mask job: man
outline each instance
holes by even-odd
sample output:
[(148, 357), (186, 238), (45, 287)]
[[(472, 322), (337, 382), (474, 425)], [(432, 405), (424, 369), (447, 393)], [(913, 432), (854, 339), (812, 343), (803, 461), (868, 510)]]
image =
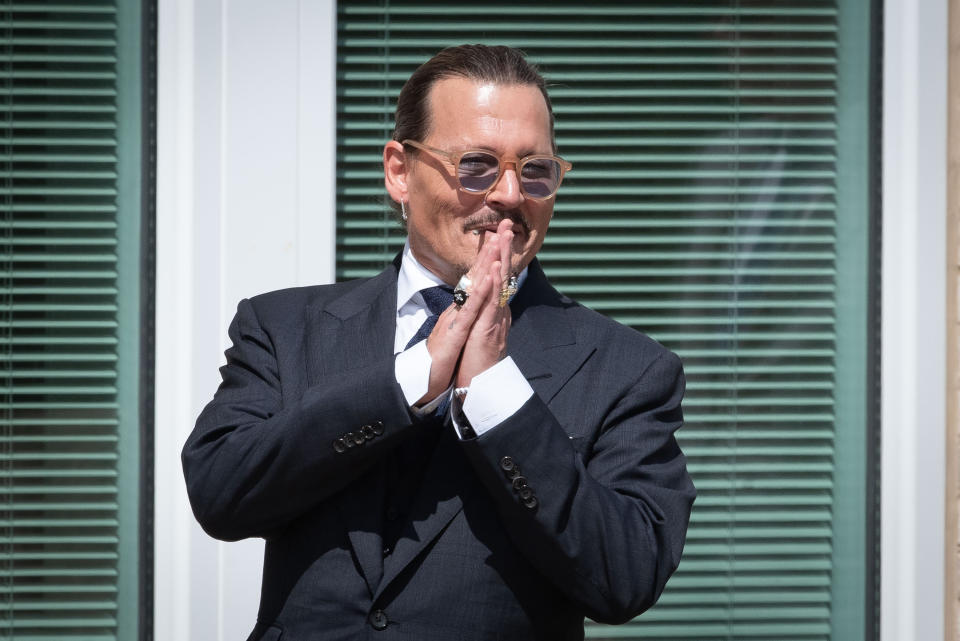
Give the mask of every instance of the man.
[(552, 112), (543, 80), (518, 51), (502, 47), (466, 46), (445, 50), (419, 68), (405, 85), (398, 102), (394, 138), (384, 148), (385, 186), (402, 213), (409, 236), (403, 255), (378, 276), (367, 280), (273, 292), (239, 303), (221, 385), (185, 446), (182, 460), (196, 518), (211, 535), (228, 541), (257, 535), (266, 539), (261, 608), (251, 640), (359, 639), (583, 639), (583, 616), (605, 623), (624, 623), (653, 604), (679, 562), (694, 492), (673, 434), (681, 422), (682, 371), (677, 358), (652, 340), (574, 303), (552, 289), (535, 259), (550, 222), (557, 188), (570, 164), (555, 156)]

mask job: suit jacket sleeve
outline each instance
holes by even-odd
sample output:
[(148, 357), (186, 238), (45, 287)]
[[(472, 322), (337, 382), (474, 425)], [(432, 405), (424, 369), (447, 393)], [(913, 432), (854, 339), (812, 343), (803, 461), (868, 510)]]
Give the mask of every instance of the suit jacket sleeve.
[[(252, 536), (266, 536), (348, 485), (393, 447), (412, 421), (395, 378), (392, 357), (324, 378), (296, 395), (280, 388), (281, 371), (274, 340), (260, 324), (252, 302), (243, 300), (228, 330), (233, 345), (225, 352), (227, 364), (221, 368), (222, 382), (212, 401), (205, 407), (184, 447), (182, 459), (189, 497), (197, 519), (208, 533), (219, 539), (234, 540)], [(363, 425), (372, 425), (382, 432), (339, 453), (332, 444), (347, 433), (372, 435), (372, 429), (362, 430)]]
[[(514, 542), (537, 569), (583, 608), (589, 617), (603, 623), (623, 623), (654, 604), (669, 577), (679, 563), (695, 491), (686, 470), (685, 459), (673, 435), (682, 422), (680, 403), (685, 386), (678, 357), (657, 345), (658, 353), (646, 366), (612, 385), (617, 391), (603, 411), (602, 425), (590, 437), (571, 439), (570, 426), (562, 427), (544, 400), (535, 395), (513, 417), (473, 441), (463, 442), (467, 455), (497, 505), (502, 520)], [(538, 498), (535, 508), (523, 504), (512, 480), (501, 464), (509, 456)], [(580, 394), (585, 400), (599, 395), (594, 387)], [(601, 378), (611, 386), (612, 371)]]

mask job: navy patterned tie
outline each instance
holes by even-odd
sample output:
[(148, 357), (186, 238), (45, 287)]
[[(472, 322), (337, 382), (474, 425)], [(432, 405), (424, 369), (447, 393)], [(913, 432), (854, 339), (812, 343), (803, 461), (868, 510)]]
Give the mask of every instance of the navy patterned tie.
[(406, 345), (405, 350), (428, 337), (435, 326), (440, 314), (452, 304), (453, 300), (453, 290), (446, 286), (434, 286), (420, 291), (430, 312), (430, 316), (425, 320), (416, 333)]

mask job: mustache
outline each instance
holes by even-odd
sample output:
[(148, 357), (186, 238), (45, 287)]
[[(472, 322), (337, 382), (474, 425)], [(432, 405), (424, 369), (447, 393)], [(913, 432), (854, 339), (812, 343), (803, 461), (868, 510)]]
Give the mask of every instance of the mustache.
[(521, 211), (517, 210), (510, 210), (502, 211), (494, 210), (489, 212), (479, 213), (469, 217), (464, 220), (463, 227), (465, 231), (490, 225), (497, 225), (504, 219), (509, 219), (515, 225), (519, 225), (525, 233), (529, 231), (529, 224)]

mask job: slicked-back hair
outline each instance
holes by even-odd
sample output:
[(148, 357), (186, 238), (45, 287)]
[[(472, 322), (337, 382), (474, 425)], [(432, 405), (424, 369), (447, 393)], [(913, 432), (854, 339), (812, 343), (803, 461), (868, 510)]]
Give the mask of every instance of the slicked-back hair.
[(556, 146), (554, 140), (554, 119), (551, 102), (547, 92), (545, 82), (535, 65), (528, 62), (520, 50), (504, 46), (490, 46), (475, 44), (445, 48), (419, 67), (406, 82), (399, 95), (395, 116), (394, 140), (401, 141), (408, 139), (423, 141), (428, 132), (430, 125), (429, 92), (437, 81), (448, 78), (460, 77), (479, 82), (487, 82), (499, 85), (524, 85), (535, 86), (543, 95), (549, 116), (551, 144), (556, 154)]

